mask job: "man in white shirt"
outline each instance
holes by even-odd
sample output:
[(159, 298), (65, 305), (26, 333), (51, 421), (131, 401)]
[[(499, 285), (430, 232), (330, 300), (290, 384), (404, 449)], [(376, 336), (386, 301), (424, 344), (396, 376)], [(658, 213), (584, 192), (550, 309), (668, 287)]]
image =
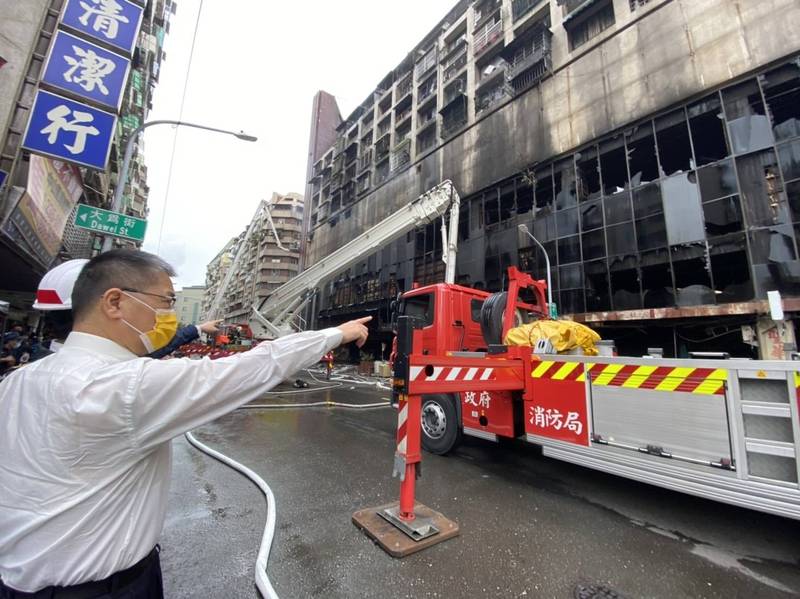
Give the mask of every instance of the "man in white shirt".
[(259, 345), (247, 353), (216, 360), (156, 360), (140, 357), (169, 342), (175, 328), (173, 268), (154, 255), (132, 250), (115, 250), (97, 256), (84, 267), (71, 294), (75, 325), (61, 350), (12, 374), (0, 387), (0, 598), (119, 597), (149, 599), (162, 597), (161, 575), (156, 544), (164, 521), (171, 468), (171, 439), (257, 398), (299, 369), (315, 364), (328, 350), (354, 340), (360, 347), (367, 339), (366, 317), (327, 330), (298, 333)]

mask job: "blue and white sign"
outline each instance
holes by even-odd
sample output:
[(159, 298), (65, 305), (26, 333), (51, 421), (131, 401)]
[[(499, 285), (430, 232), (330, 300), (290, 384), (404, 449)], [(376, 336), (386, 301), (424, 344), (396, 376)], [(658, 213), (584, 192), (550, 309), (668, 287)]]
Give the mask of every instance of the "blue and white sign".
[(136, 41), (143, 14), (143, 7), (126, 0), (67, 0), (61, 21), (63, 25), (121, 50), (128, 56), (132, 54)]
[(0, 189), (2, 189), (8, 174), (6, 171), (0, 170)]
[(23, 139), (22, 146), (30, 151), (84, 166), (102, 170), (106, 168), (116, 126), (116, 116), (107, 112), (87, 106), (42, 90), (38, 90)]
[(53, 41), (41, 83), (69, 92), (86, 99), (117, 110), (121, 102), (130, 65), (129, 60), (89, 42), (58, 30)]

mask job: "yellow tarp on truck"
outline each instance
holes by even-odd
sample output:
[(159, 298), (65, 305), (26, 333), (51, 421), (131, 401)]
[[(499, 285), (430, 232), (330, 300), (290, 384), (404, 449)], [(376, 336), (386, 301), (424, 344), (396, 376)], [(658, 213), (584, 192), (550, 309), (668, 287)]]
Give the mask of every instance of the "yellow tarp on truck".
[(505, 345), (534, 347), (539, 339), (549, 340), (555, 350), (560, 353), (566, 353), (579, 347), (583, 350), (584, 355), (591, 356), (598, 355), (596, 344), (601, 338), (597, 333), (588, 327), (576, 322), (565, 320), (541, 320), (523, 325), (509, 330), (504, 341)]

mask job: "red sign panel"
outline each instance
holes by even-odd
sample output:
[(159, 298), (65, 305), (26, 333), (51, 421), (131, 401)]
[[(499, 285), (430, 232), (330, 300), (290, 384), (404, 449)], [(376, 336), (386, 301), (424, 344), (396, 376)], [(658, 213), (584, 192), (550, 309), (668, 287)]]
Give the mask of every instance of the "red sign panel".
[(525, 402), (525, 419), (526, 433), (589, 447), (589, 430), (584, 382), (558, 380), (541, 378), (533, 381), (533, 399)]

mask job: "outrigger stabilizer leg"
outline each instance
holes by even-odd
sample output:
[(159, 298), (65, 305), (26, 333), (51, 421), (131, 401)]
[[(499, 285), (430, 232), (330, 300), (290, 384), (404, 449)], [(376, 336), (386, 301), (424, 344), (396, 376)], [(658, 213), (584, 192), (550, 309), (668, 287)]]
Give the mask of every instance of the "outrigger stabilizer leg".
[(409, 393), (410, 360), (414, 344), (414, 332), (418, 320), (401, 315), (398, 319), (398, 350), (394, 368), (393, 393), (398, 401), (398, 416), (397, 445), (394, 461), (393, 476), (399, 476), (401, 482), (399, 501), (377, 507), (360, 510), (353, 514), (352, 521), (387, 552), (394, 557), (403, 557), (459, 535), (458, 525), (432, 509), (415, 501), (415, 480), (421, 476), (421, 396)]

